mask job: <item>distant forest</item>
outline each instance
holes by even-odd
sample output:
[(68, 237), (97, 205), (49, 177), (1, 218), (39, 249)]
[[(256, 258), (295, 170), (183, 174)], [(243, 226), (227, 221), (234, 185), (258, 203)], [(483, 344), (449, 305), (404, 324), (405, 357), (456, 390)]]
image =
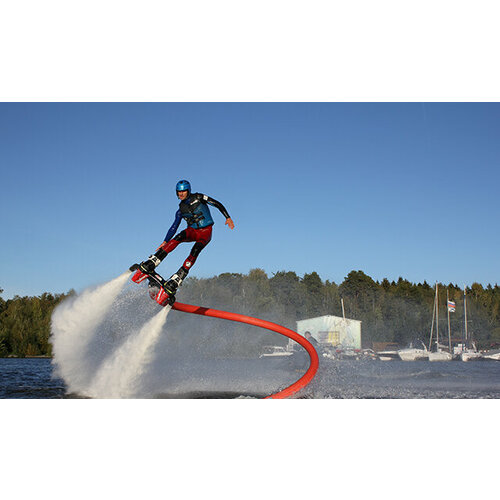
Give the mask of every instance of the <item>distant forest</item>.
[[(247, 274), (226, 273), (207, 279), (189, 278), (177, 294), (179, 300), (199, 305), (224, 309), (273, 321), (293, 329), (297, 320), (326, 315), (342, 316), (341, 297), (344, 301), (346, 317), (362, 321), (362, 347), (371, 347), (373, 342), (394, 342), (402, 346), (420, 340), (427, 344), (431, 325), (435, 291), (434, 286), (426, 283), (414, 284), (404, 279), (375, 281), (362, 271), (351, 271), (340, 285), (328, 281), (323, 282), (317, 273), (313, 272), (300, 277), (294, 271), (280, 271), (269, 277), (262, 269), (253, 269)], [(49, 341), (51, 314), (56, 305), (74, 292), (53, 295), (48, 292), (36, 297), (17, 297), (7, 300), (2, 299), (0, 290), (0, 357), (51, 356), (51, 346)], [(500, 342), (500, 289), (498, 285), (485, 287), (474, 282), (467, 290), (468, 329), (480, 349)], [(447, 338), (446, 294), (447, 288), (451, 299), (456, 303), (456, 312), (451, 315), (452, 338), (458, 340), (462, 338), (464, 330), (463, 290), (453, 284), (439, 284), (440, 332)]]

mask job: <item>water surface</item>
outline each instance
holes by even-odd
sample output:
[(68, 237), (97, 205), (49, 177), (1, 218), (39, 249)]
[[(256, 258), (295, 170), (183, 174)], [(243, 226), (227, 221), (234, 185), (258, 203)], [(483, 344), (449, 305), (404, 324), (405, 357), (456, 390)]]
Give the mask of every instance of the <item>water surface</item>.
[[(500, 398), (500, 362), (491, 361), (431, 363), (427, 361), (408, 362), (398, 361), (322, 361), (315, 380), (298, 396), (317, 399), (330, 398), (364, 399), (368, 398), (413, 399)], [(192, 360), (171, 360), (162, 370), (146, 371), (142, 376), (143, 388), (142, 398), (213, 398), (262, 397), (282, 389), (300, 377), (304, 371), (301, 366), (285, 359), (238, 359)], [(44, 358), (0, 358), (0, 399), (16, 398), (36, 399), (80, 397), (76, 394), (68, 394), (64, 381), (54, 375), (51, 360)]]

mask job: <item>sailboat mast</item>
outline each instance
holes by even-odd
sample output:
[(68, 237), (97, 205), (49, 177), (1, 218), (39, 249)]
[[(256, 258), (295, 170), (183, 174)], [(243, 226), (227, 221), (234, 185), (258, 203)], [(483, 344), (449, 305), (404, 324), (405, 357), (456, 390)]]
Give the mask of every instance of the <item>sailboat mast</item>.
[(431, 351), (432, 347), (432, 340), (433, 336), (435, 319), (436, 307), (436, 297), (434, 298), (433, 309), (433, 313), (431, 326), (429, 344), (429, 351)]
[(439, 302), (438, 293), (438, 285), (436, 281), (436, 342), (438, 352), (439, 350), (439, 319), (438, 300)]
[(465, 343), (466, 347), (469, 340), (469, 335), (467, 331), (467, 296), (465, 289), (465, 284), (464, 286), (464, 311), (465, 331)]
[(447, 287), (447, 309), (448, 327), (449, 345), (449, 350), (451, 354), (451, 337), (450, 318), (449, 297), (449, 291)]

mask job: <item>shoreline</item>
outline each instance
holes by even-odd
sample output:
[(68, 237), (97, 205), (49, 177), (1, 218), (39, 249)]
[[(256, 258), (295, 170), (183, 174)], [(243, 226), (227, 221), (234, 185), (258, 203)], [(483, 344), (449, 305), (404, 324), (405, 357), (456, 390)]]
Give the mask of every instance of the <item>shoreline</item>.
[(9, 355), (5, 356), (0, 356), (0, 359), (52, 359), (53, 357), (48, 355), (28, 356), (22, 356)]

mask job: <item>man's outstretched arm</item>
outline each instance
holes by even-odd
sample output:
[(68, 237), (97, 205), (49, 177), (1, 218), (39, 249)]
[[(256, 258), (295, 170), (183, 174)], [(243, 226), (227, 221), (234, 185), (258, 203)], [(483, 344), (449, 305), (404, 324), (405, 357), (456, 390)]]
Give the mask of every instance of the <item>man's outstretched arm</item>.
[(225, 223), (230, 229), (234, 229), (235, 225), (226, 209), (223, 204), (216, 200), (206, 195), (202, 195), (205, 202), (217, 208), (222, 214), (226, 219)]

